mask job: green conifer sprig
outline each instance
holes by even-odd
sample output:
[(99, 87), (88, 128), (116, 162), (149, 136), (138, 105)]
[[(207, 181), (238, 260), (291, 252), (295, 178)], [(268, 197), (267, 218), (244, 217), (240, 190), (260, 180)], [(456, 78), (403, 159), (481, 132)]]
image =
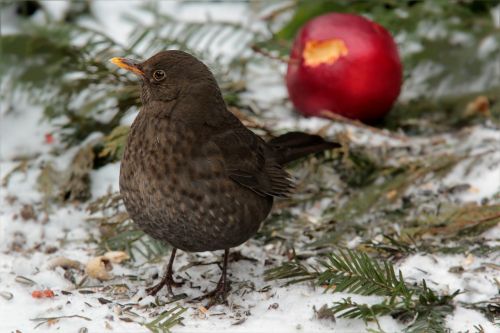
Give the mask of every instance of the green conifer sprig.
[(396, 275), (394, 268), (389, 262), (384, 261), (382, 265), (369, 257), (366, 253), (360, 252), (355, 252), (350, 250), (344, 251), (340, 250), (338, 254), (334, 253), (328, 255), (326, 260), (321, 262), (325, 269), (318, 277), (319, 284), (326, 285), (328, 289), (335, 289), (336, 292), (349, 292), (362, 295), (380, 295), (385, 296), (400, 295), (406, 298), (411, 297), (411, 292), (407, 287), (400, 272)]
[(301, 264), (298, 260), (295, 260), (291, 262), (283, 262), (280, 266), (266, 270), (265, 274), (266, 280), (273, 280), (290, 279), (285, 284), (286, 286), (297, 283), (306, 281), (311, 280), (317, 279), (320, 273), (317, 271), (311, 271), (305, 266)]
[(160, 314), (153, 320), (145, 324), (144, 323), (144, 327), (154, 333), (170, 333), (172, 328), (177, 325), (181, 323), (184, 318), (181, 316), (187, 309), (180, 306), (181, 305), (176, 305), (175, 307), (169, 310), (165, 311)]
[(372, 305), (355, 302), (349, 297), (333, 303), (332, 311), (341, 317), (350, 318), (359, 318), (365, 321), (376, 321), (379, 316), (390, 315), (406, 324), (406, 332), (445, 332), (445, 316), (453, 311), (454, 307), (452, 299), (459, 294), (458, 290), (450, 295), (440, 295), (428, 287), (425, 280), (418, 284), (407, 284), (400, 270), (397, 274), (392, 264), (387, 261), (380, 263), (363, 252), (348, 250), (340, 250), (339, 252), (330, 254), (320, 262), (321, 269), (310, 269), (296, 261), (285, 263), (278, 267), (266, 271), (266, 278), (270, 280), (285, 279), (292, 279), (286, 283), (287, 285), (310, 280), (334, 292), (347, 292), (365, 296), (376, 295), (384, 297), (382, 301)]

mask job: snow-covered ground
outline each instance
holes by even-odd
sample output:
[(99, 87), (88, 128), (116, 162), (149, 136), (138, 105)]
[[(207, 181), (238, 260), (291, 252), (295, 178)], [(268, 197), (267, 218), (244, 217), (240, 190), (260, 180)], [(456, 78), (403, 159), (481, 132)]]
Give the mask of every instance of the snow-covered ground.
[[(19, 158), (29, 157), (25, 169), (12, 174), (6, 187), (0, 187), (0, 332), (84, 332), (83, 327), (90, 332), (148, 332), (146, 328), (135, 322), (150, 322), (159, 313), (175, 305), (154, 307), (155, 299), (145, 295), (144, 287), (152, 283), (155, 274), (162, 273), (163, 263), (147, 264), (135, 267), (115, 263), (112, 272), (115, 278), (103, 284), (108, 288), (96, 287), (97, 281), (87, 281), (84, 288), (76, 288), (61, 267), (52, 267), (55, 258), (63, 257), (78, 261), (83, 265), (95, 256), (96, 245), (88, 240), (96, 233), (95, 225), (86, 221), (89, 216), (84, 205), (66, 205), (45, 215), (40, 206), (42, 197), (38, 190), (37, 177), (44, 164), (50, 161), (61, 171), (69, 164), (77, 149), (72, 149), (57, 157), (49, 153), (59, 142), (48, 143), (44, 135), (53, 132), (51, 126), (41, 120), (41, 108), (19, 99), (11, 111), (2, 100), (0, 131), (0, 179), (19, 164)], [(405, 326), (390, 317), (381, 317), (378, 324), (339, 318), (335, 321), (315, 318), (313, 308), (317, 309), (350, 296), (356, 301), (368, 303), (380, 301), (379, 297), (365, 297), (340, 293), (325, 293), (323, 289), (306, 283), (284, 287), (281, 282), (263, 281), (263, 271), (282, 260), (282, 253), (271, 244), (263, 248), (251, 240), (232, 251), (241, 253), (241, 259), (230, 264), (229, 275), (233, 282), (228, 306), (219, 305), (206, 310), (201, 305), (182, 300), (177, 303), (188, 309), (184, 316), (183, 326), (175, 326), (174, 332), (360, 332), (381, 329), (385, 332), (401, 332)], [(498, 252), (485, 258), (471, 255), (412, 255), (400, 262), (398, 267), (409, 281), (419, 281), (424, 277), (434, 290), (451, 293), (459, 288), (464, 292), (457, 297), (458, 301), (474, 302), (487, 301), (499, 294)], [(178, 275), (190, 281), (174, 292), (187, 294), (189, 299), (214, 286), (221, 272), (216, 264), (188, 266), (192, 262), (219, 262), (221, 253), (204, 253), (192, 254), (180, 252), (175, 263)], [(480, 166), (467, 174), (461, 164), (443, 181), (447, 185), (470, 183), (473, 190), (461, 194), (457, 199), (467, 202), (490, 198), (500, 190), (500, 164), (489, 168)], [(122, 16), (132, 11), (137, 1), (95, 1), (96, 14), (102, 23), (100, 27), (123, 43), (131, 29)], [(223, 4), (181, 7), (175, 14), (190, 19), (251, 20), (242, 4)], [(490, 322), (479, 312), (458, 306), (453, 314), (447, 318), (448, 327), (454, 332), (473, 332), (480, 324), (487, 333), (499, 332), (499, 328)], [(286, 96), (278, 75), (272, 75), (262, 70), (255, 70), (255, 81), (251, 82), (252, 97), (270, 102)], [(458, 137), (442, 137), (462, 149), (474, 148), (479, 150), (486, 144), (500, 144), (500, 131), (476, 127)], [(111, 164), (91, 173), (93, 198), (118, 188), (119, 164)], [(383, 135), (378, 136), (346, 125), (338, 125), (333, 131), (348, 130), (355, 144), (370, 145), (390, 144)], [(318, 131), (326, 120), (284, 120), (276, 126)], [(497, 246), (500, 242), (500, 225), (482, 234), (485, 243)], [(51, 1), (45, 3), (54, 15), (59, 15), (66, 5), (64, 1)], [(53, 289), (55, 298), (32, 298), (32, 290)], [(161, 2), (165, 10), (173, 10), (177, 7), (171, 2)], [(465, 270), (454, 274), (449, 268), (462, 266)], [(57, 320), (39, 321), (40, 318), (68, 316)], [(160, 302), (169, 301), (163, 290), (159, 298)], [(76, 272), (77, 283), (84, 276), (83, 272)], [(498, 160), (500, 149), (491, 154)]]

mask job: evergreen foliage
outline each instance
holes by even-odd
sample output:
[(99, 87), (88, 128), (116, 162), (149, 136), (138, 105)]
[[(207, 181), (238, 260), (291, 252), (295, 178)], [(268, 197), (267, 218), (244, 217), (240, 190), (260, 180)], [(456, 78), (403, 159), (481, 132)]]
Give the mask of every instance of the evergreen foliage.
[(169, 310), (165, 311), (161, 313), (153, 320), (143, 325), (153, 333), (170, 333), (172, 328), (177, 325), (181, 323), (184, 318), (180, 316), (187, 310), (187, 309), (177, 305), (175, 307)]
[(458, 290), (450, 295), (439, 295), (428, 287), (425, 280), (418, 284), (407, 284), (400, 270), (397, 274), (392, 264), (386, 260), (380, 263), (363, 252), (347, 250), (341, 250), (337, 253), (332, 253), (326, 256), (326, 259), (320, 261), (321, 269), (309, 269), (297, 261), (285, 263), (278, 267), (266, 270), (266, 277), (271, 280), (280, 279), (291, 279), (287, 284), (295, 283), (310, 280), (316, 284), (325, 287), (325, 291), (340, 292), (347, 292), (365, 296), (376, 295), (385, 297), (381, 302), (371, 305), (355, 302), (349, 297), (333, 303), (331, 310), (341, 317), (350, 318), (360, 318), (366, 321), (377, 320), (378, 316), (390, 315), (406, 323), (406, 332), (446, 332), (445, 316), (453, 312), (454, 306), (452, 302), (453, 298), (459, 294)]

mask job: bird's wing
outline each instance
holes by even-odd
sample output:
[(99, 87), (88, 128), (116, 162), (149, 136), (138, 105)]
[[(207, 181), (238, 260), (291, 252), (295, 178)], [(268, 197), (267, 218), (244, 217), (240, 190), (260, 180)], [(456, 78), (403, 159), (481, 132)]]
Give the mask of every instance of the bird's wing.
[(237, 118), (231, 119), (227, 119), (224, 130), (213, 134), (210, 141), (217, 146), (223, 156), (225, 168), (228, 175), (232, 180), (243, 186), (252, 190), (258, 194), (264, 196), (287, 197), (293, 188), (293, 182), (290, 175), (277, 163), (272, 151), (261, 138), (246, 128)]

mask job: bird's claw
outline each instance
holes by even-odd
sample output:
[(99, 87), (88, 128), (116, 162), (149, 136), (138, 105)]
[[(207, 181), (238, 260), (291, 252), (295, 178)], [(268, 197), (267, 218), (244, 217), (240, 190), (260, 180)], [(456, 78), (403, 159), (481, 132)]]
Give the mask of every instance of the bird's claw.
[(215, 289), (205, 294), (200, 296), (193, 299), (192, 298), (192, 302), (199, 302), (203, 300), (208, 298), (210, 300), (209, 301), (205, 307), (208, 309), (209, 308), (214, 305), (219, 304), (227, 304), (227, 293), (230, 289), (229, 281), (225, 282), (227, 283), (221, 283), (219, 282)]
[(172, 277), (170, 277), (166, 279), (161, 281), (157, 284), (151, 287), (147, 288), (146, 289), (146, 293), (149, 295), (154, 296), (165, 286), (167, 286), (168, 294), (171, 296), (175, 296), (173, 292), (172, 287), (180, 287), (185, 283), (184, 279), (179, 282), (175, 281)]

